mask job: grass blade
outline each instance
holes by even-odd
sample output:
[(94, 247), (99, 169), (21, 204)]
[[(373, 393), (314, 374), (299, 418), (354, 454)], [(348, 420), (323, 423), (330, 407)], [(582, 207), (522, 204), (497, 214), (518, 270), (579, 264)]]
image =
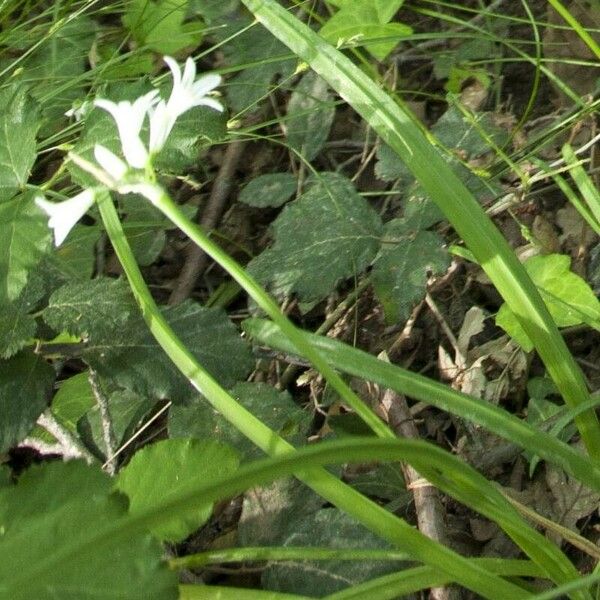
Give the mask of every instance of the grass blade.
[[(506, 241), (479, 204), (433, 146), (412, 114), (399, 100), (393, 99), (346, 57), (273, 0), (242, 0), (245, 5), (266, 28), (312, 68), (361, 115), (385, 142), (397, 153), (430, 196), (435, 201), (474, 255), (518, 319), (535, 346), (549, 373), (569, 406), (573, 408), (589, 399), (589, 394), (582, 374), (559, 332), (535, 286)], [(600, 426), (595, 412), (590, 410), (577, 417), (576, 422), (589, 454), (595, 458), (600, 458)]]

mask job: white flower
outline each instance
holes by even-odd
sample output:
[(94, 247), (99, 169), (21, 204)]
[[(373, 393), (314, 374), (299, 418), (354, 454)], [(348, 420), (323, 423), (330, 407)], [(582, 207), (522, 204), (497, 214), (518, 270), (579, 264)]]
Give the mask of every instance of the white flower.
[(128, 183), (120, 185), (116, 188), (118, 192), (122, 194), (133, 193), (139, 194), (145, 197), (154, 205), (158, 205), (164, 193), (163, 189), (159, 185), (152, 183), (141, 181), (139, 182)]
[(132, 103), (128, 101), (121, 101), (117, 103), (103, 99), (96, 99), (95, 105), (108, 111), (114, 117), (118, 130), (124, 156), (130, 166), (140, 169), (146, 166), (148, 159), (148, 152), (140, 137), (141, 130), (146, 114), (155, 102), (158, 94), (158, 90), (153, 90), (137, 99)]
[(178, 117), (188, 110), (196, 106), (206, 105), (222, 113), (223, 109), (221, 102), (206, 96), (221, 83), (221, 76), (214, 74), (206, 75), (195, 81), (196, 73), (196, 65), (190, 56), (186, 61), (183, 76), (178, 63), (172, 58), (165, 55), (164, 59), (173, 74), (173, 89), (167, 102), (161, 100), (154, 106), (149, 106), (150, 120), (150, 154), (158, 153), (163, 147)]
[(72, 198), (62, 202), (56, 203), (49, 202), (41, 196), (36, 197), (35, 201), (36, 205), (44, 211), (49, 217), (48, 226), (53, 229), (55, 238), (55, 246), (61, 245), (70, 231), (75, 225), (92, 206), (95, 198), (95, 192), (91, 189), (87, 189)]
[(115, 182), (117, 182), (123, 179), (129, 169), (126, 163), (123, 161), (111, 151), (101, 144), (96, 144), (94, 148), (94, 155), (97, 161), (101, 166)]

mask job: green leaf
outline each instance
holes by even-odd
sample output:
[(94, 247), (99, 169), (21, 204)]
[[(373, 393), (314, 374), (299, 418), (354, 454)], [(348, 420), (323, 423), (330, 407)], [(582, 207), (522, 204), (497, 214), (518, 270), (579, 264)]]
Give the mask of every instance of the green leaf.
[[(186, 378), (179, 373), (151, 335), (127, 286), (123, 281), (100, 278), (84, 284), (74, 283), (63, 286), (51, 296), (48, 307), (43, 314), (45, 320), (54, 329), (85, 337), (86, 341), (81, 357), (111, 385), (127, 389), (149, 398), (169, 398), (175, 402), (182, 402), (192, 397), (194, 392)], [(216, 308), (204, 308), (190, 300), (175, 307), (165, 307), (163, 312), (167, 320), (190, 350), (213, 376), (228, 387), (246, 376), (254, 362), (248, 346), (241, 338), (223, 310)]]
[(201, 39), (204, 27), (202, 22), (198, 20), (185, 23), (188, 0), (130, 0), (126, 3), (125, 13), (122, 19), (124, 26), (130, 30), (139, 45), (146, 46), (159, 53), (170, 55), (175, 54), (186, 47), (198, 45)]
[(22, 63), (23, 71), (22, 78), (31, 88), (31, 95), (38, 100), (45, 120), (45, 129), (56, 132), (64, 125), (65, 119), (64, 113), (73, 106), (73, 102), (86, 96), (87, 91), (83, 77), (86, 71), (89, 53), (96, 38), (98, 27), (93, 20), (84, 15), (73, 13), (62, 25), (52, 32)]
[[(184, 493), (193, 491), (200, 483), (204, 485), (233, 473), (237, 469), (239, 462), (237, 454), (228, 446), (211, 441), (202, 441), (194, 439), (172, 439), (158, 442), (145, 447), (137, 452), (125, 468), (121, 470), (116, 482), (116, 487), (130, 498), (129, 514), (136, 516)], [(185, 513), (180, 513), (171, 520), (160, 524), (152, 528), (152, 533), (162, 540), (177, 541), (182, 540), (206, 522), (212, 511), (212, 503), (200, 505)]]
[[(177, 576), (168, 570), (162, 560), (163, 550), (160, 544), (146, 533), (133, 533), (127, 536), (112, 536), (98, 545), (96, 538), (117, 520), (126, 518), (126, 503), (111, 491), (111, 480), (97, 468), (88, 467), (78, 460), (66, 463), (55, 462), (32, 467), (21, 476), (18, 485), (0, 488), (0, 528), (3, 534), (0, 549), (0, 597), (15, 600), (96, 600), (100, 598), (142, 598), (150, 600), (177, 599)], [(57, 569), (55, 560), (57, 554), (63, 557)]]
[(252, 261), (249, 266), (250, 272), (263, 282), (270, 282), (275, 295), (297, 293), (301, 300), (307, 302), (321, 300), (334, 290), (339, 281), (362, 272), (375, 256), (381, 232), (381, 224), (379, 216), (357, 192), (349, 180), (340, 175), (332, 173), (322, 173), (310, 189), (295, 201), (286, 206), (273, 224), (274, 244)]
[(30, 277), (29, 282), (16, 301), (0, 304), (0, 358), (9, 358), (25, 346), (30, 339), (34, 336), (37, 330), (37, 325), (34, 317), (30, 314), (44, 294), (44, 284), (40, 277)]
[(369, 43), (365, 43), (365, 47), (377, 60), (383, 60), (394, 48), (401, 38), (412, 34), (412, 28), (403, 24), (389, 22), (401, 6), (404, 0), (355, 0), (351, 2), (340, 3), (341, 9), (327, 21), (320, 31), (320, 35), (335, 45), (340, 43), (357, 42), (362, 43), (371, 39), (388, 37), (392, 39)]
[(497, 144), (501, 146), (509, 140), (509, 132), (494, 124), (492, 113), (470, 113), (468, 118), (458, 107), (453, 105), (441, 116), (431, 130), (435, 135), (439, 142), (447, 148), (464, 154), (464, 158), (474, 158), (491, 151), (490, 144), (485, 138), (486, 135)]
[[(310, 425), (312, 416), (295, 404), (287, 391), (281, 392), (266, 384), (240, 382), (230, 392), (236, 400), (269, 427), (288, 440), (302, 440)], [(224, 442), (237, 449), (244, 458), (257, 458), (263, 456), (262, 452), (234, 427), (221, 416), (202, 398), (194, 398), (190, 405), (172, 406), (169, 416), (169, 437), (192, 437), (200, 439), (213, 439)]]
[(164, 246), (166, 240), (165, 217), (143, 198), (137, 195), (128, 194), (123, 200), (123, 207), (126, 217), (122, 220), (127, 239), (138, 263), (142, 266), (150, 265), (157, 259)]
[(0, 361), (0, 453), (5, 452), (26, 437), (35, 425), (37, 419), (46, 407), (55, 375), (51, 366), (46, 363), (42, 357), (31, 352), (22, 352), (7, 361)]
[(377, 161), (375, 165), (375, 175), (380, 179), (387, 182), (392, 182), (398, 179), (402, 179), (403, 183), (412, 182), (414, 178), (409, 170), (394, 150), (380, 140), (377, 147), (376, 154)]
[(296, 191), (297, 187), (297, 182), (295, 177), (290, 173), (276, 173), (261, 175), (250, 181), (241, 191), (238, 198), (239, 201), (248, 205), (261, 208), (268, 207), (278, 207), (282, 205), (290, 199)]
[(299, 81), (290, 97), (287, 109), (287, 116), (285, 124), (287, 140), (291, 148), (297, 151), (305, 160), (310, 161), (318, 154), (328, 137), (335, 114), (335, 106), (330, 92), (327, 83), (313, 71), (308, 71)]
[(26, 183), (37, 155), (36, 148), (36, 135), (40, 125), (39, 110), (37, 106), (30, 97), (25, 86), (21, 84), (14, 84), (0, 90), (0, 203), (13, 197)]
[(120, 337), (119, 335), (136, 310), (131, 292), (127, 285), (121, 280), (105, 278), (98, 278), (90, 281), (69, 283), (61, 287), (50, 296), (47, 307), (43, 313), (43, 317), (47, 324), (58, 332), (65, 331), (72, 335), (84, 338), (97, 339), (108, 341), (114, 336)]
[[(401, 563), (389, 561), (352, 561), (328, 560), (315, 562), (305, 561), (288, 561), (268, 566), (262, 576), (262, 583), (266, 589), (318, 597), (331, 594), (342, 589), (387, 573), (399, 570)], [(310, 514), (301, 521), (292, 523), (282, 544), (284, 546), (325, 546), (330, 548), (359, 549), (382, 549), (390, 547), (349, 516), (336, 508), (326, 508)]]
[(443, 247), (444, 240), (437, 233), (419, 230), (417, 219), (396, 219), (386, 224), (381, 253), (374, 266), (372, 277), (374, 288), (379, 299), (383, 305), (387, 323), (404, 323), (408, 318), (413, 307), (424, 298), (428, 276), (443, 273), (448, 267), (450, 262), (448, 253)]
[[(558, 254), (532, 257), (524, 263), (525, 268), (536, 285), (539, 289), (551, 315), (558, 327), (564, 327), (586, 323), (596, 329), (600, 329), (600, 303), (592, 290), (584, 280), (570, 270), (570, 257)], [(533, 350), (533, 344), (507, 305), (503, 304), (497, 314), (496, 319), (496, 324), (504, 329), (526, 351)]]
[(226, 91), (228, 102), (234, 112), (247, 110), (268, 95), (271, 83), (277, 78), (284, 81), (293, 74), (296, 66), (296, 60), (291, 58), (288, 49), (269, 33), (257, 27), (249, 27), (253, 20), (244, 12), (235, 12), (218, 18), (212, 24), (215, 28), (215, 37), (222, 42), (226, 42), (223, 48), (226, 65), (233, 67), (239, 65), (239, 73), (228, 80)]
[(34, 203), (33, 193), (25, 193), (7, 201), (0, 202), (0, 302), (12, 301), (18, 298), (27, 281), (29, 272), (39, 263), (42, 257), (51, 247), (51, 233), (47, 223), (47, 218)]
[(89, 226), (78, 223), (70, 232), (66, 240), (53, 252), (46, 256), (43, 267), (54, 275), (58, 281), (65, 283), (70, 280), (83, 280), (88, 281), (93, 275), (96, 264), (96, 257), (95, 248), (100, 238), (100, 230), (98, 226)]
[(77, 435), (77, 424), (79, 420), (95, 403), (95, 399), (89, 381), (87, 372), (83, 372), (69, 378), (61, 382), (60, 386), (52, 401), (51, 410), (57, 421), (73, 434)]

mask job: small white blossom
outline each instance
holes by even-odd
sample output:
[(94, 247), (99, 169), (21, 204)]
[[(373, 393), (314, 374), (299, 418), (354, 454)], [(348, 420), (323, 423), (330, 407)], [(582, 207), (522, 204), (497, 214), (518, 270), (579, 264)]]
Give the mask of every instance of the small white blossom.
[(145, 167), (148, 161), (148, 152), (140, 137), (141, 130), (146, 114), (155, 102), (158, 94), (158, 90), (153, 90), (137, 99), (132, 103), (128, 101), (121, 101), (117, 103), (104, 99), (96, 99), (95, 105), (108, 111), (114, 118), (117, 126), (125, 159), (132, 167), (140, 169)]
[(140, 194), (150, 201), (153, 205), (158, 205), (164, 193), (163, 189), (159, 185), (149, 182), (141, 181), (139, 182), (128, 183), (120, 185), (116, 188), (118, 192), (122, 194), (133, 193)]
[(129, 169), (128, 165), (106, 147), (100, 144), (96, 144), (94, 148), (94, 156), (99, 164), (115, 182), (122, 180), (128, 171)]
[(173, 86), (171, 94), (167, 102), (161, 100), (154, 106), (149, 106), (150, 120), (150, 154), (158, 153), (163, 147), (178, 117), (188, 110), (196, 106), (206, 105), (222, 113), (223, 107), (219, 101), (206, 96), (221, 83), (221, 76), (214, 74), (206, 75), (195, 81), (196, 73), (196, 65), (190, 56), (186, 61), (183, 76), (178, 63), (172, 58), (165, 55), (164, 59), (173, 74)]
[(36, 197), (35, 201), (36, 205), (44, 211), (49, 217), (48, 226), (53, 229), (55, 238), (55, 246), (61, 245), (70, 231), (75, 225), (92, 206), (95, 199), (95, 192), (91, 189), (86, 189), (72, 198), (62, 202), (57, 203), (53, 203), (46, 200), (41, 196)]

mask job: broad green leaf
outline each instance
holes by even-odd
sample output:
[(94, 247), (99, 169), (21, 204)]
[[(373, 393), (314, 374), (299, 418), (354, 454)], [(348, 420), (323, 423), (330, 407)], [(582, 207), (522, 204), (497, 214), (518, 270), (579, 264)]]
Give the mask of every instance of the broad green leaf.
[[(178, 403), (193, 397), (194, 393), (188, 381), (176, 369), (149, 332), (125, 282), (97, 278), (86, 284), (66, 284), (51, 296), (48, 308), (44, 312), (44, 318), (53, 329), (85, 337), (86, 343), (81, 356), (91, 366), (111, 385), (124, 388), (153, 399), (168, 398)], [(226, 386), (232, 386), (237, 381), (244, 378), (253, 365), (253, 360), (247, 344), (240, 337), (223, 310), (216, 308), (205, 308), (188, 300), (175, 307), (168, 307), (163, 310), (164, 316), (183, 341), (210, 373)]]
[(157, 259), (164, 246), (166, 240), (165, 219), (153, 206), (140, 196), (131, 194), (124, 197), (123, 206), (126, 216), (123, 223), (126, 236), (138, 263), (142, 266), (150, 265)]
[(0, 453), (5, 452), (26, 437), (34, 427), (37, 419), (46, 407), (55, 375), (51, 366), (39, 355), (24, 351), (5, 361), (0, 361)]
[(34, 336), (37, 330), (37, 325), (34, 317), (30, 314), (44, 294), (44, 284), (40, 277), (31, 277), (18, 299), (12, 302), (0, 303), (0, 358), (9, 358), (25, 346), (28, 341)]
[[(155, 401), (139, 395), (130, 390), (116, 390), (107, 395), (107, 404), (116, 441), (119, 446), (125, 442), (128, 437), (132, 435), (155, 405)], [(105, 455), (105, 444), (102, 423), (98, 406), (96, 403), (86, 412), (84, 418), (80, 423), (78, 429), (83, 430), (91, 436), (90, 441), (94, 443), (102, 455)]]
[[(36, 149), (36, 135), (40, 125), (39, 109), (29, 95), (26, 86), (19, 84), (12, 84), (0, 90), (0, 203), (13, 197), (26, 183), (37, 154)], [(1, 217), (0, 222), (5, 222)]]
[(77, 434), (77, 424), (80, 418), (95, 404), (95, 400), (89, 380), (87, 372), (83, 372), (62, 381), (52, 401), (51, 410), (58, 421), (73, 434)]
[[(389, 561), (351, 561), (329, 560), (316, 562), (304, 561), (286, 561), (268, 566), (262, 576), (262, 583), (266, 589), (321, 597), (381, 575), (399, 570), (401, 563)], [(283, 542), (282, 546), (325, 546), (330, 548), (359, 549), (376, 549), (391, 548), (352, 518), (335, 508), (326, 508), (310, 514), (301, 521), (292, 523)]]
[(289, 200), (296, 191), (297, 187), (297, 179), (290, 173), (284, 172), (261, 175), (250, 181), (241, 191), (238, 198), (239, 201), (248, 205), (261, 208), (266, 207), (279, 207)]
[(95, 249), (100, 237), (100, 228), (96, 226), (88, 226), (78, 223), (70, 232), (66, 240), (53, 252), (46, 256), (42, 267), (52, 273), (58, 281), (65, 283), (70, 280), (83, 280), (88, 281), (93, 275), (96, 264), (96, 256)]
[(248, 491), (244, 496), (242, 511), (238, 526), (238, 541), (243, 546), (281, 546), (294, 524), (301, 522), (323, 507), (324, 501), (313, 491), (298, 480), (293, 478), (277, 479), (269, 485), (258, 487)]
[[(549, 311), (558, 327), (564, 327), (586, 323), (597, 329), (600, 329), (600, 302), (588, 284), (580, 277), (570, 270), (570, 257), (558, 254), (532, 257), (524, 263), (526, 269), (532, 279), (539, 289)], [(496, 319), (496, 324), (504, 329), (526, 351), (533, 350), (533, 344), (507, 305), (503, 304), (497, 314)]]
[[(120, 471), (116, 483), (116, 488), (128, 495), (130, 502), (129, 512), (134, 516), (149, 510), (162, 503), (194, 489), (201, 484), (205, 485), (233, 473), (238, 468), (239, 460), (237, 454), (228, 446), (211, 441), (204, 441), (193, 439), (172, 439), (158, 442), (145, 447), (137, 452), (128, 464)], [(180, 541), (204, 524), (212, 512), (212, 503), (200, 505), (186, 513), (174, 515), (173, 519), (152, 528), (152, 533), (162, 540)]]
[(27, 193), (0, 203), (0, 302), (16, 300), (27, 282), (28, 274), (40, 261), (42, 257), (51, 247), (51, 233), (47, 223), (47, 218), (34, 203), (33, 193)]
[(198, 20), (186, 22), (188, 0), (128, 0), (125, 5), (125, 13), (123, 17), (123, 23), (132, 33), (139, 45), (147, 47), (159, 53), (170, 55), (175, 54), (186, 47), (198, 45), (201, 39), (204, 27), (202, 22)]
[(460, 152), (464, 158), (474, 158), (491, 151), (490, 143), (486, 137), (494, 141), (497, 145), (501, 146), (507, 142), (509, 137), (509, 132), (493, 123), (493, 116), (489, 113), (470, 113), (466, 115), (454, 104), (441, 116), (432, 128), (432, 132), (440, 143), (450, 150)]
[(276, 295), (297, 293), (301, 300), (307, 302), (321, 300), (334, 290), (340, 280), (359, 274), (367, 267), (376, 254), (381, 232), (380, 217), (357, 192), (350, 181), (338, 174), (322, 173), (309, 190), (293, 202), (288, 204), (273, 224), (274, 244), (250, 263), (249, 271), (263, 282), (269, 282)]
[(65, 121), (64, 112), (71, 108), (74, 101), (84, 98), (87, 92), (84, 76), (87, 66), (89, 53), (96, 38), (98, 27), (93, 20), (84, 15), (74, 13), (69, 18), (40, 44), (23, 62), (23, 80), (31, 86), (31, 95), (39, 101), (42, 113), (45, 119), (45, 130), (54, 132), (63, 126)]
[[(356, 42), (363, 44), (372, 55), (379, 60), (383, 60), (394, 48), (398, 43), (400, 39), (412, 33), (411, 27), (398, 23), (389, 23), (394, 15), (401, 6), (404, 0), (355, 0), (351, 2), (340, 3), (340, 10), (327, 21), (320, 31), (320, 35), (335, 45)], [(386, 38), (390, 39), (367, 43), (370, 39)]]
[(43, 317), (47, 324), (57, 332), (65, 331), (72, 335), (93, 339), (101, 339), (108, 342), (112, 336), (118, 336), (136, 311), (131, 291), (123, 281), (118, 279), (100, 278), (89, 281), (70, 283), (59, 288), (50, 296), (47, 307), (43, 313)]
[[(312, 418), (310, 414), (299, 407), (286, 391), (281, 392), (264, 383), (237, 383), (231, 391), (231, 395), (264, 423), (287, 440), (301, 439), (308, 430)], [(213, 439), (224, 442), (237, 449), (245, 459), (261, 457), (263, 453), (234, 427), (230, 424), (211, 407), (204, 398), (196, 398), (188, 405), (172, 406), (169, 416), (169, 437), (192, 437), (200, 439)]]
[(375, 165), (375, 175), (380, 179), (387, 182), (392, 182), (398, 179), (402, 179), (402, 183), (411, 182), (415, 179), (409, 170), (397, 154), (384, 142), (380, 141), (377, 146), (376, 155), (377, 161)]
[[(126, 516), (126, 501), (112, 492), (111, 480), (97, 468), (88, 467), (79, 460), (66, 463), (54, 462), (32, 467), (21, 476), (17, 485), (0, 488), (0, 528), (3, 534), (0, 549), (0, 597), (13, 600), (89, 600), (125, 598), (151, 600), (175, 600), (177, 596), (177, 576), (166, 568), (161, 545), (147, 533), (132, 533), (126, 537), (114, 535), (98, 544), (97, 539), (102, 532)], [(55, 561), (57, 555), (63, 557), (58, 568)]]
[(395, 219), (385, 225), (385, 233), (379, 258), (375, 262), (372, 278), (375, 291), (384, 308), (386, 319), (389, 323), (404, 323), (408, 318), (413, 307), (424, 298), (428, 276), (443, 273), (448, 267), (450, 262), (448, 253), (443, 247), (444, 240), (435, 232), (418, 230), (416, 219)]
[(220, 17), (212, 23), (217, 40), (226, 42), (223, 48), (226, 64), (232, 67), (239, 65), (239, 73), (227, 81), (226, 91), (228, 102), (234, 112), (238, 112), (247, 110), (268, 95), (272, 82), (277, 78), (284, 81), (294, 73), (297, 63), (285, 46), (269, 33), (256, 27), (249, 27), (253, 20), (245, 13), (237, 11)]
[(286, 136), (290, 147), (298, 152), (305, 160), (310, 161), (318, 154), (328, 137), (331, 125), (335, 116), (335, 106), (327, 84), (324, 80), (313, 72), (309, 71), (303, 75), (291, 95), (287, 109), (287, 117), (285, 123)]

